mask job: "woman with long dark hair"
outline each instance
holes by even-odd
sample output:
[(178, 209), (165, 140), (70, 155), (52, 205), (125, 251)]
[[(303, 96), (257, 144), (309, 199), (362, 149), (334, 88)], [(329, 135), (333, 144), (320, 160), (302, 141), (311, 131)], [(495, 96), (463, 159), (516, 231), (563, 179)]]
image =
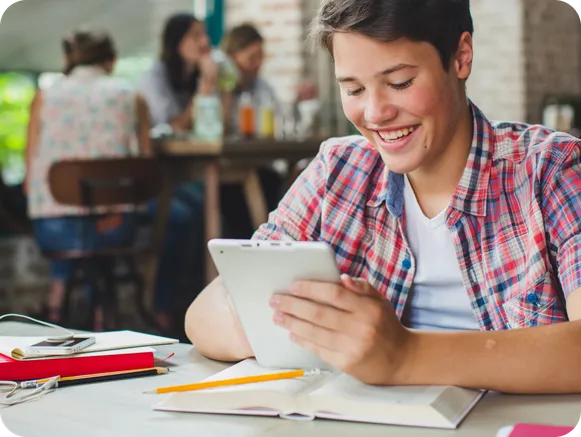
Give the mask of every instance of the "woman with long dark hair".
[[(144, 74), (139, 85), (139, 90), (148, 103), (152, 125), (167, 124), (177, 133), (191, 131), (193, 127), (193, 101), (195, 96), (218, 94), (218, 67), (212, 58), (210, 43), (204, 24), (189, 13), (181, 13), (169, 17), (162, 32), (161, 51), (159, 60)], [(201, 245), (203, 200), (202, 190), (191, 184), (184, 184), (177, 188), (172, 199), (168, 226), (166, 231), (165, 242), (157, 274), (155, 300), (155, 315), (158, 326), (171, 333), (173, 328), (174, 315), (182, 306), (176, 301), (184, 294), (179, 292), (181, 276), (187, 271), (189, 275), (189, 282), (200, 283), (203, 269)], [(157, 202), (153, 201), (149, 203), (148, 216), (152, 219), (157, 213)], [(185, 261), (192, 252), (195, 252), (193, 270), (185, 267)]]
[(218, 92), (218, 67), (212, 58), (210, 42), (204, 23), (196, 19), (194, 15), (187, 13), (172, 15), (166, 22), (162, 36), (161, 57), (142, 78), (139, 88), (149, 105), (153, 125), (167, 123), (176, 131), (190, 131), (192, 127), (192, 103), (194, 95), (206, 95)]

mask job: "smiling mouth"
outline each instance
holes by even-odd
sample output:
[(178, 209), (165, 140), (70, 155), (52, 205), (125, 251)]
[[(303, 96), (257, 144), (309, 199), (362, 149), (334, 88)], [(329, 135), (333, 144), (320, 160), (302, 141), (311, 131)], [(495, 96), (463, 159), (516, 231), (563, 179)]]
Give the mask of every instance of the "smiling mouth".
[(411, 127), (397, 130), (387, 131), (376, 131), (376, 132), (384, 142), (396, 142), (412, 134), (419, 126), (413, 126)]

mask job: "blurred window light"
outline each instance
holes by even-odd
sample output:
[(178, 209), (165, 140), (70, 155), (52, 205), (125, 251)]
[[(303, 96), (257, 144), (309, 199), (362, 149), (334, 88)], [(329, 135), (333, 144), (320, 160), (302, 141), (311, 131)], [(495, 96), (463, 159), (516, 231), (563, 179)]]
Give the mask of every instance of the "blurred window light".
[(39, 75), (38, 80), (38, 85), (39, 89), (43, 90), (51, 87), (55, 83), (63, 77), (64, 77), (64, 73), (50, 72), (44, 72)]
[(213, 14), (214, 4), (214, 0), (193, 0), (193, 8), (194, 14), (198, 19), (203, 20), (208, 16)]

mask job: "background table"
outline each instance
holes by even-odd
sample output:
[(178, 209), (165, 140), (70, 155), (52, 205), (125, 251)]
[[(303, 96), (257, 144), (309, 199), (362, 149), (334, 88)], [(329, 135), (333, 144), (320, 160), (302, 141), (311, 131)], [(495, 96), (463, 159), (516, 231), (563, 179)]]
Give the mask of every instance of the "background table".
[[(150, 408), (166, 395), (146, 395), (141, 392), (161, 386), (194, 382), (209, 376), (225, 368), (229, 365), (205, 359), (190, 344), (179, 345), (159, 347), (156, 355), (163, 356), (175, 351), (172, 369), (168, 375), (61, 388), (37, 401), (0, 409), (0, 416), (7, 427), (17, 435), (25, 437), (60, 437), (69, 435), (123, 437), (131, 436), (148, 437), (172, 436), (277, 437), (318, 437), (322, 436), (345, 437), (361, 436), (372, 437), (494, 437), (500, 427), (518, 422), (532, 422), (573, 426), (578, 423), (581, 412), (581, 395), (559, 396), (514, 396), (488, 393), (456, 431), (438, 430), (318, 420), (310, 422), (297, 422), (275, 418), (159, 412)], [(9, 322), (0, 322), (0, 335), (43, 335), (54, 330)]]
[[(235, 139), (216, 142), (207, 142), (185, 138), (167, 138), (153, 141), (154, 149), (162, 164), (162, 186), (154, 228), (155, 247), (162, 248), (174, 189), (181, 183), (188, 181), (202, 181), (204, 186), (204, 234), (206, 242), (222, 235), (220, 199), (220, 183), (236, 182), (242, 185), (246, 202), (250, 213), (252, 224), (256, 228), (267, 220), (268, 210), (258, 175), (256, 171), (259, 167), (268, 165), (277, 160), (286, 160), (292, 166), (303, 159), (313, 157), (318, 153), (322, 140), (318, 138), (298, 140), (250, 139)], [(154, 254), (145, 261), (145, 303), (147, 308), (151, 308), (153, 303), (155, 276), (157, 271), (158, 255)], [(206, 285), (217, 276), (214, 264), (206, 251), (205, 270)]]

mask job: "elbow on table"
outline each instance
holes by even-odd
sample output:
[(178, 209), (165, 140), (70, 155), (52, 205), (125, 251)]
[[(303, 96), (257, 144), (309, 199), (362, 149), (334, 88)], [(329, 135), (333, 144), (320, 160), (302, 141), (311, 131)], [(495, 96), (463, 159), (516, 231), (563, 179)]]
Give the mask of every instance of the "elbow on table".
[(184, 327), (185, 333), (187, 337), (192, 344), (195, 344), (196, 332), (194, 323), (195, 319), (193, 306), (194, 304), (192, 303), (186, 312), (184, 322)]
[(238, 350), (234, 350), (231, 344), (215, 332), (212, 332), (212, 328), (205, 323), (204, 310), (199, 308), (195, 301), (190, 306), (186, 313), (184, 327), (186, 335), (189, 340), (199, 353), (205, 357), (210, 359), (228, 362), (232, 362), (239, 361), (247, 357)]
[(205, 356), (209, 356), (206, 352), (206, 346), (212, 343), (212, 339), (208, 340), (209, 333), (204, 332), (204, 326), (203, 319), (197, 316), (198, 312), (196, 302), (195, 300), (189, 307), (185, 316), (184, 327), (186, 336), (198, 351)]

